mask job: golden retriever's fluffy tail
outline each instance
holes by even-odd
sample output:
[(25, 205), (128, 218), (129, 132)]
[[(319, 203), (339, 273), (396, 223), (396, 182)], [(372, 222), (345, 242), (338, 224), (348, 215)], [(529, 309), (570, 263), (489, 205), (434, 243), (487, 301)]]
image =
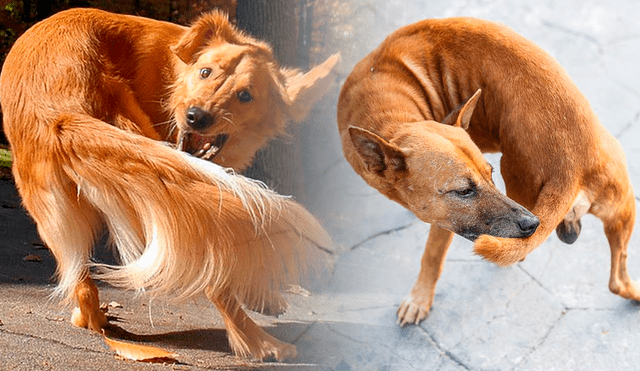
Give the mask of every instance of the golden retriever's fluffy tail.
[[(311, 264), (319, 264), (327, 258), (323, 251), (331, 244), (330, 237), (311, 214), (293, 200), (266, 189), (262, 183), (229, 172), (214, 164), (197, 159), (155, 141), (123, 131), (87, 116), (74, 115), (59, 120), (55, 125), (66, 174), (77, 186), (78, 197), (86, 199), (103, 217), (121, 261), (121, 266), (98, 265), (98, 277), (116, 286), (179, 298), (186, 298), (203, 292), (205, 288), (230, 290), (237, 298), (251, 309), (271, 313), (279, 313), (287, 307), (280, 293), (288, 284), (295, 284)], [(64, 292), (72, 287), (60, 287)]]

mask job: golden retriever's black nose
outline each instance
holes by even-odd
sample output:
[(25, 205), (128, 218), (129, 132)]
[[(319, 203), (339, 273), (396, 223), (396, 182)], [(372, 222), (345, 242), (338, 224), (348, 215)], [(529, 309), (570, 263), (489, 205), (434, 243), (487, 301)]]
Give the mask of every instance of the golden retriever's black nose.
[(535, 215), (527, 216), (529, 215), (521, 217), (518, 221), (517, 224), (523, 235), (523, 237), (528, 237), (532, 235), (537, 229), (540, 223), (539, 219)]
[(214, 120), (212, 115), (198, 107), (192, 107), (187, 110), (186, 115), (186, 121), (188, 125), (197, 130), (202, 130), (209, 127), (213, 124)]

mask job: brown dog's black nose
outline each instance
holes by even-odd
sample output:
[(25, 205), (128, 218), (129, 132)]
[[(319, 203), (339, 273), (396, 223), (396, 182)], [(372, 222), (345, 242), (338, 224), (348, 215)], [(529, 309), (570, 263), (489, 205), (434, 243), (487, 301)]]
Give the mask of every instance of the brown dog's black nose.
[(518, 220), (517, 224), (523, 235), (523, 237), (528, 237), (532, 235), (536, 230), (540, 223), (539, 219), (536, 216), (533, 215), (529, 216), (523, 216)]
[(192, 107), (187, 110), (186, 115), (186, 121), (188, 125), (197, 130), (202, 130), (212, 125), (214, 120), (212, 115), (198, 107)]

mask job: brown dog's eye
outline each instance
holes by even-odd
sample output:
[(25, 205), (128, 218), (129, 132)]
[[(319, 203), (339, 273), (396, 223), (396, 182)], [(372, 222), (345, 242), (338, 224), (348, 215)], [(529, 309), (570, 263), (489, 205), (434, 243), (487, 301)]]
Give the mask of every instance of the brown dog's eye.
[(468, 198), (473, 197), (476, 193), (475, 189), (473, 188), (466, 188), (468, 189), (456, 190), (454, 191), (457, 196), (464, 198)]
[(209, 68), (202, 68), (200, 71), (200, 77), (203, 79), (205, 79), (209, 77), (211, 73), (211, 69)]
[(246, 90), (242, 90), (244, 91), (240, 91), (237, 96), (238, 96), (239, 101), (244, 103), (251, 102), (253, 99), (252, 95)]

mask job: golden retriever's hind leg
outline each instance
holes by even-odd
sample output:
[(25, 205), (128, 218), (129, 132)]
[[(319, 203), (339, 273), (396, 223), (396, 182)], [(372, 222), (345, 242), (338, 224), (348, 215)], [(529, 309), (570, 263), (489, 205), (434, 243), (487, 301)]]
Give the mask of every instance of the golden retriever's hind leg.
[(119, 84), (111, 88), (118, 92), (119, 107), (118, 111), (122, 113), (116, 115), (114, 124), (121, 129), (139, 133), (149, 138), (156, 140), (161, 140), (166, 139), (159, 134), (157, 129), (161, 127), (156, 128), (149, 117), (140, 106), (134, 94), (126, 84)]
[(102, 220), (100, 215), (90, 203), (82, 196), (81, 189), (57, 172), (51, 172), (49, 176), (48, 192), (43, 191), (30, 183), (20, 184), (22, 191), (24, 204), (36, 222), (39, 234), (54, 256), (57, 264), (57, 274), (59, 282), (54, 295), (63, 297), (65, 304), (75, 301), (78, 305), (71, 317), (71, 321), (74, 325), (99, 332), (107, 323), (106, 317), (99, 309), (98, 290), (88, 274), (88, 269), (86, 265), (92, 252), (92, 248), (97, 236), (102, 228)]
[(272, 357), (279, 361), (288, 358), (294, 358), (297, 354), (295, 346), (283, 342), (273, 337), (262, 330), (243, 310), (234, 295), (227, 290), (224, 290), (216, 292), (211, 289), (207, 289), (206, 294), (209, 299), (215, 304), (223, 317), (227, 331), (230, 345), (236, 355), (244, 357), (250, 357), (262, 360)]
[(435, 292), (435, 288), (443, 268), (445, 259), (448, 249), (453, 237), (453, 232), (432, 226), (421, 262), (421, 269), (417, 280), (411, 292), (403, 301), (397, 310), (398, 322), (402, 327), (408, 324), (419, 324), (419, 322), (426, 318), (432, 305)]
[(609, 220), (603, 220), (606, 235), (610, 245), (611, 253), (611, 268), (609, 284), (610, 291), (625, 298), (633, 300), (640, 301), (640, 285), (629, 277), (627, 269), (627, 249), (633, 229), (635, 221), (635, 201), (633, 196), (619, 209), (622, 211)]
[(105, 314), (100, 308), (99, 294), (96, 285), (88, 275), (75, 287), (75, 294), (78, 305), (73, 311), (71, 319), (71, 323), (76, 326), (89, 329), (98, 332), (106, 326), (108, 322)]

